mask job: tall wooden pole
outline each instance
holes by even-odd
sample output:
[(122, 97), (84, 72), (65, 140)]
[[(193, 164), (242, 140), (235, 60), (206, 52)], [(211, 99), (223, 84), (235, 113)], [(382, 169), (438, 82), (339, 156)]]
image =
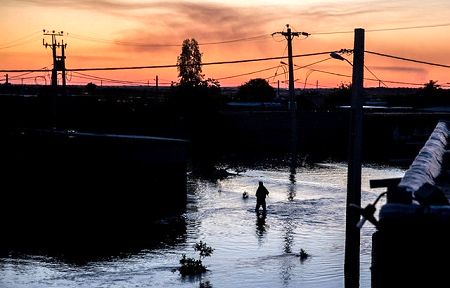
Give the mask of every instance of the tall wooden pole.
[(356, 226), (360, 218), (359, 211), (349, 206), (351, 204), (361, 205), (361, 161), (362, 139), (362, 130), (363, 110), (362, 106), (364, 89), (363, 85), (364, 61), (364, 29), (359, 28), (355, 29), (353, 59), (352, 91), (351, 104), (351, 115), (349, 147), (348, 175), (347, 182), (346, 230), (344, 274), (345, 274), (345, 288), (350, 288), (359, 287), (360, 273), (360, 230)]
[(66, 85), (66, 75), (65, 58), (65, 48), (67, 44), (64, 44), (64, 42), (62, 39), (61, 52), (61, 66), (60, 68), (62, 72), (62, 83), (64, 91), (65, 91)]
[(52, 35), (52, 49), (53, 67), (51, 77), (51, 84), (54, 91), (56, 91), (57, 85), (57, 64), (56, 47), (57, 47), (56, 43), (56, 39), (55, 35)]
[(288, 65), (289, 71), (288, 69), (289, 81), (289, 103), (291, 112), (294, 113), (296, 110), (295, 92), (294, 81), (293, 58), (292, 45), (292, 40), (295, 35), (298, 36), (298, 33), (293, 34), (288, 24), (287, 27), (287, 31), (285, 36), (287, 40), (288, 52)]
[(300, 34), (300, 32), (292, 32), (291, 28), (287, 23), (287, 32), (282, 32), (281, 34), (286, 37), (287, 41), (288, 55), (288, 64), (289, 86), (289, 103), (291, 126), (291, 151), (293, 158), (297, 151), (297, 119), (296, 114), (297, 106), (295, 96), (294, 76), (293, 61), (292, 41), (294, 37), (298, 37)]

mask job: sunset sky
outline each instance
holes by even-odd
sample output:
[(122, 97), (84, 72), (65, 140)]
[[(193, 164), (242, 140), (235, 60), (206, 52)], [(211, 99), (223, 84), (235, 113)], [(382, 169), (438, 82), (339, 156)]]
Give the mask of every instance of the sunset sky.
[[(336, 0), (322, 1), (313, 0), (293, 1), (177, 1), (85, 0), (1, 0), (1, 9), (0, 27), (3, 32), (0, 42), (0, 70), (52, 68), (51, 49), (43, 47), (42, 41), (51, 42), (50, 36), (43, 36), (42, 29), (64, 31), (64, 37), (57, 37), (68, 44), (66, 51), (66, 68), (79, 68), (167, 65), (176, 64), (183, 39), (194, 38), (201, 44), (200, 49), (203, 54), (203, 62), (210, 62), (283, 56), (287, 55), (285, 39), (278, 35), (270, 36), (274, 32), (284, 31), (289, 23), (293, 30), (311, 33), (309, 37), (296, 38), (293, 42), (294, 54), (315, 53), (353, 47), (353, 28), (366, 28), (366, 50), (441, 64), (450, 65), (450, 0), (433, 0), (427, 1), (409, 0), (387, 1)], [(402, 61), (366, 54), (365, 65), (389, 87), (406, 86), (386, 81), (394, 81), (420, 84), (437, 79), (438, 84), (450, 86), (450, 69)], [(237, 86), (253, 78), (267, 78), (275, 86), (277, 80), (284, 81), (283, 67), (278, 60), (249, 63), (205, 66), (203, 70), (205, 77), (219, 79), (221, 86)], [(113, 71), (91, 71), (68, 73), (68, 84), (100, 83), (100, 78), (123, 80), (152, 85), (157, 74), (161, 85), (177, 80), (177, 68)], [(341, 83), (349, 83), (352, 78), (324, 73), (329, 72), (351, 76), (351, 66), (344, 61), (331, 59), (309, 67), (295, 71), (296, 87), (303, 88), (307, 77), (307, 87), (336, 87)], [(38, 72), (29, 74), (9, 72), (11, 83), (50, 83), (49, 72)], [(295, 58), (294, 62), (298, 67), (328, 58), (327, 54), (317, 56)], [(365, 80), (365, 86), (379, 86), (377, 81)], [(254, 72), (260, 70), (266, 71), (238, 77), (227, 77)], [(375, 78), (366, 69), (365, 78)], [(3, 83), (6, 72), (1, 72), (0, 79)], [(103, 86), (115, 83), (102, 80)], [(397, 29), (418, 26), (426, 28)], [(343, 56), (352, 61), (352, 54)], [(282, 82), (280, 87), (288, 87)]]

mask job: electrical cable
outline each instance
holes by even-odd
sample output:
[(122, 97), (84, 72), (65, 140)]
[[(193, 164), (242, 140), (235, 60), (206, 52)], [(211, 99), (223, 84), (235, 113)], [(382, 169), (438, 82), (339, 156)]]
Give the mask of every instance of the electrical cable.
[(37, 37), (38, 36), (34, 34), (40, 33), (42, 31), (36, 31), (28, 35), (17, 39), (1, 45), (0, 48), (0, 50), (14, 47), (22, 45), (33, 39)]
[[(416, 26), (396, 27), (392, 28), (388, 28), (370, 29), (366, 29), (365, 32), (381, 32), (392, 31), (405, 30), (420, 29), (431, 28), (446, 27), (450, 26), (450, 23), (445, 23), (443, 24), (426, 25)], [(352, 31), (348, 30), (349, 31), (342, 31), (322, 32), (314, 32), (310, 34), (313, 35), (324, 35), (341, 34), (345, 34), (354, 33), (353, 29)]]
[(371, 54), (384, 57), (396, 59), (406, 61), (422, 64), (441, 67), (446, 68), (450, 68), (450, 65), (441, 64), (424, 61), (408, 58), (397, 56), (382, 53), (371, 51), (367, 51), (366, 49), (365, 53)]
[(369, 73), (371, 73), (372, 77), (373, 76), (386, 87), (389, 87), (382, 81), (384, 80), (379, 79), (365, 64), (364, 66)]
[[(98, 71), (121, 70), (131, 70), (146, 69), (169, 68), (175, 68), (179, 66), (176, 64), (171, 64), (167, 65), (162, 65), (140, 66), (116, 67), (89, 68), (78, 68), (66, 69), (66, 71)], [(225, 61), (209, 62), (200, 64), (203, 66), (230, 64), (257, 62), (273, 60), (279, 60), (289, 58), (286, 56), (278, 56), (276, 57), (259, 58), (238, 60)], [(336, 51), (329, 51), (325, 52), (320, 52), (303, 54), (293, 55), (292, 58), (303, 57), (307, 57), (320, 55), (329, 54)], [(14, 71), (18, 72), (27, 71), (32, 71), (30, 70), (0, 70), (0, 72)]]
[[(22, 74), (16, 75), (9, 77), (9, 79), (14, 79), (23, 78), (20, 76), (30, 75), (28, 74), (36, 73), (34, 72), (27, 72)], [(42, 70), (43, 72), (45, 68), (46, 69), (49, 67), (45, 67), (41, 68)]]
[[(271, 81), (274, 81), (276, 76), (277, 76), (278, 71), (281, 66), (281, 64), (279, 64), (277, 70), (276, 69), (275, 73), (273, 77), (273, 80)], [(282, 56), (284, 56), (286, 53), (288, 47), (287, 43), (286, 45), (283, 52)], [(273, 35), (272, 36), (273, 38)]]
[[(403, 82), (401, 81), (383, 80), (383, 82), (395, 84), (409, 85), (416, 86), (424, 86), (424, 84), (422, 83)], [(352, 76), (338, 73), (320, 70), (316, 69), (311, 69), (310, 67), (310, 69), (320, 73), (323, 73), (337, 76), (349, 78), (352, 78)], [(378, 79), (368, 78), (364, 78), (364, 80), (373, 81), (379, 81)]]
[[(116, 40), (110, 40), (98, 38), (94, 38), (89, 36), (85, 36), (71, 33), (66, 36), (76, 39), (80, 40), (97, 42), (104, 43), (109, 43), (119, 45), (127, 46), (148, 47), (180, 47), (182, 44), (151, 44), (131, 42)], [(270, 35), (264, 34), (265, 35), (260, 35), (243, 38), (220, 41), (217, 41), (200, 43), (197, 45), (202, 46), (210, 45), (225, 44), (239, 42), (249, 41), (253, 41), (268, 38), (270, 38)]]
[(279, 68), (279, 65), (271, 67), (251, 72), (235, 75), (224, 77), (218, 78), (214, 80), (221, 80), (234, 78), (244, 76), (250, 75), (266, 71), (272, 70), (276, 68)]
[[(126, 80), (110, 79), (111, 78), (100, 77), (83, 73), (78, 72), (74, 72), (72, 73), (76, 75), (72, 75), (72, 77), (80, 78), (84, 79), (93, 80), (99, 80), (107, 82), (115, 83), (130, 84), (138, 84), (145, 85), (148, 83), (146, 82), (130, 81)], [(82, 76), (77, 76), (77, 75), (81, 75)]]

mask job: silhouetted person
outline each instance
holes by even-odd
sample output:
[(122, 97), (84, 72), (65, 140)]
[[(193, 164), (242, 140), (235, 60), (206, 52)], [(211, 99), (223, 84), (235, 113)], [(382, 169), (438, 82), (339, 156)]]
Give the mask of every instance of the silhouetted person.
[(264, 214), (266, 211), (266, 203), (265, 199), (269, 192), (265, 186), (264, 186), (262, 181), (259, 181), (259, 187), (257, 188), (256, 195), (257, 200), (256, 205), (255, 211), (258, 212), (260, 207), (261, 206), (262, 206)]

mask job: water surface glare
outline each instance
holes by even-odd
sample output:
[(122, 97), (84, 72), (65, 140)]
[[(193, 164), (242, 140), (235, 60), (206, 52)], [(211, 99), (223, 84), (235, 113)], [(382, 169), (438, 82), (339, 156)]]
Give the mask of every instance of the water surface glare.
[[(186, 232), (181, 240), (117, 257), (89, 262), (82, 265), (76, 265), (48, 256), (17, 255), (0, 258), (0, 287), (271, 287), (343, 287), (343, 277), (347, 167), (341, 163), (323, 163), (299, 168), (294, 171), (288, 167), (248, 168), (237, 175), (213, 182), (188, 176), (188, 201), (186, 214), (182, 215), (186, 222)], [(191, 257), (197, 256), (192, 248), (193, 244), (201, 240), (215, 249), (211, 257), (203, 260), (209, 271), (199, 277), (182, 277), (175, 270), (183, 252)], [(384, 189), (369, 189), (369, 180), (404, 176), (404, 170), (392, 167), (364, 166), (362, 174), (362, 205), (372, 202)], [(375, 230), (370, 224), (366, 224), (361, 231), (361, 287), (370, 287), (371, 235)], [(255, 203), (255, 192), (260, 179), (269, 190), (267, 214), (265, 219), (258, 218), (254, 211)], [(301, 262), (298, 255), (302, 248), (312, 256)], [(249, 199), (243, 199), (242, 193), (249, 192)]]

